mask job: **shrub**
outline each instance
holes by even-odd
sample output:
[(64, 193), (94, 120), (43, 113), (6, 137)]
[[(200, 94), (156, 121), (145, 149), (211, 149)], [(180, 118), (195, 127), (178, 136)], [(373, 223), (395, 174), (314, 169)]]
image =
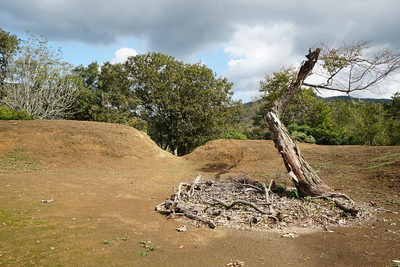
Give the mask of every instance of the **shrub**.
[(221, 134), (220, 138), (223, 139), (232, 139), (247, 140), (247, 139), (246, 135), (241, 132), (237, 130), (230, 130), (226, 132), (222, 134)]
[(291, 135), (294, 140), (300, 142), (308, 143), (312, 143), (315, 144), (316, 142), (315, 138), (313, 136), (305, 134), (306, 133), (294, 131)]
[(29, 115), (24, 111), (17, 111), (11, 108), (5, 107), (0, 107), (0, 120), (32, 120), (33, 118), (33, 117)]

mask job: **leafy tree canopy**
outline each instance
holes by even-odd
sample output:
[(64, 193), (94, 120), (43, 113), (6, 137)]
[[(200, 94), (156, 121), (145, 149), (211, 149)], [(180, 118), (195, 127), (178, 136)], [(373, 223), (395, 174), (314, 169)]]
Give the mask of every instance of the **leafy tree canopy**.
[(147, 123), (138, 117), (136, 111), (139, 102), (131, 89), (131, 82), (128, 78), (127, 73), (124, 69), (122, 64), (111, 64), (107, 62), (100, 67), (97, 62), (93, 62), (86, 67), (80, 65), (74, 69), (74, 74), (83, 79), (83, 87), (80, 91), (80, 96), (71, 119), (95, 121), (124, 124), (125, 125), (131, 126), (143, 131), (147, 131)]
[[(131, 57), (124, 63), (112, 64), (107, 62), (100, 67), (95, 62), (86, 67), (80, 66), (75, 69), (75, 74), (83, 79), (84, 84), (75, 114), (72, 118), (126, 124), (147, 132), (158, 145), (179, 155), (184, 155), (205, 142), (216, 138), (229, 136), (223, 134), (236, 130), (234, 124), (238, 122), (239, 115), (242, 110), (242, 103), (231, 100), (231, 85), (226, 78), (218, 77), (208, 68), (201, 64), (188, 64), (178, 61), (174, 57), (159, 53), (149, 53)], [(236, 136), (245, 137), (238, 132)]]
[(187, 154), (197, 146), (217, 137), (231, 124), (237, 121), (241, 106), (240, 102), (234, 102), (231, 98), (231, 85), (226, 78), (218, 77), (208, 68), (201, 64), (186, 64), (177, 60), (173, 57), (158, 53), (149, 53), (129, 58), (123, 67), (128, 74), (128, 78), (132, 83), (132, 90), (140, 101), (138, 115), (149, 123), (149, 133), (160, 146), (175, 152), (179, 155)]
[(1, 29), (0, 30), (0, 98), (1, 96), (1, 88), (3, 84), (6, 77), (6, 73), (9, 61), (15, 53), (18, 47), (19, 41), (16, 35), (13, 35)]

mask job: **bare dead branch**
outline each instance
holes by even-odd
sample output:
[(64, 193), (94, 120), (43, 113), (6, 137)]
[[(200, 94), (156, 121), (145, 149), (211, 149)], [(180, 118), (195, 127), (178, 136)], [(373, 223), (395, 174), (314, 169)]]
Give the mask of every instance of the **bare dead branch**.
[(334, 199), (335, 204), (341, 209), (346, 212), (350, 213), (353, 216), (357, 216), (357, 215), (359, 211), (359, 210), (352, 207), (350, 207), (344, 202), (340, 201), (336, 199)]
[(301, 88), (303, 84), (305, 79), (311, 74), (315, 64), (317, 63), (319, 55), (321, 51), (320, 47), (313, 50), (310, 49), (308, 56), (307, 54), (306, 56), (308, 60), (303, 63), (289, 86), (285, 91), (282, 97), (278, 101), (274, 101), (272, 111), (279, 117), (283, 110), (292, 100), (297, 93)]
[(217, 203), (211, 203), (207, 202), (207, 204), (212, 205), (220, 205), (224, 207), (228, 210), (239, 204), (246, 205), (251, 207), (257, 211), (262, 214), (273, 215), (269, 212), (263, 211), (254, 204), (253, 203), (241, 200), (236, 200), (232, 202), (232, 203), (228, 205), (226, 204), (222, 201), (215, 198), (211, 198)]
[(372, 48), (369, 41), (361, 41), (356, 43), (349, 43), (343, 42), (341, 47), (333, 47), (323, 44), (323, 49), (320, 57), (322, 70), (315, 74), (326, 78), (326, 82), (318, 84), (302, 83), (306, 86), (315, 88), (324, 89), (348, 93), (375, 88), (379, 86), (381, 82), (400, 70), (400, 54), (389, 50), (385, 47), (381, 48)]
[(215, 227), (216, 227), (214, 223), (198, 215), (193, 214), (186, 212), (182, 212), (184, 213), (175, 213), (175, 215), (185, 216), (191, 219), (203, 222), (207, 224), (211, 229), (215, 229)]

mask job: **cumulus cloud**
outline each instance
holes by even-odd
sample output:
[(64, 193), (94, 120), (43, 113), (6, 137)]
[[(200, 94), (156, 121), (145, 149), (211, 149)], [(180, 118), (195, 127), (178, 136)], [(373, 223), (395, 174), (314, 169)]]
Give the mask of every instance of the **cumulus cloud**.
[(135, 50), (131, 48), (128, 48), (124, 47), (126, 48), (121, 48), (116, 51), (115, 54), (115, 58), (110, 61), (110, 63), (114, 64), (118, 63), (122, 63), (126, 61), (128, 57), (133, 56), (139, 55), (137, 54), (139, 53)]
[(206, 0), (198, 1), (176, 0), (115, 0), (111, 1), (101, 0), (88, 1), (74, 0), (1, 0), (0, 5), (0, 24), (7, 32), (22, 33), (29, 29), (33, 35), (44, 35), (50, 40), (56, 42), (83, 44), (93, 46), (114, 46), (122, 39), (137, 39), (146, 43), (148, 51), (161, 52), (185, 61), (192, 61), (195, 56), (220, 47), (231, 57), (225, 74), (236, 84), (234, 90), (238, 92), (248, 92), (256, 88), (259, 78), (267, 72), (278, 69), (282, 66), (300, 63), (307, 50), (322, 41), (330, 43), (343, 39), (352, 40), (371, 40), (378, 44), (387, 44), (393, 49), (400, 49), (400, 21), (398, 0), (363, 1), (333, 0), (303, 0), (287, 0), (278, 3), (274, 0), (250, 0), (246, 1), (232, 0)]
[(264, 25), (258, 25), (253, 27), (243, 26), (238, 26), (236, 31), (232, 39), (224, 45), (224, 51), (232, 56), (232, 60), (228, 62), (228, 70), (225, 74), (234, 84), (234, 90), (244, 98), (244, 101), (250, 101), (252, 97), (258, 89), (258, 83), (266, 74), (274, 71), (278, 71), (280, 67), (290, 65), (295, 62), (293, 55), (293, 47), (295, 31), (295, 26), (290, 23), (283, 22), (278, 24)]
[(243, 25), (252, 28), (258, 25), (268, 25), (282, 21), (290, 23), (298, 28), (296, 43), (303, 47), (325, 39), (361, 36), (366, 39), (374, 39), (378, 37), (385, 42), (400, 42), (398, 7), (398, 0), (364, 1), (365, 2), (342, 0), (332, 1), (322, 0), (317, 3), (313, 0), (300, 1), (296, 0), (286, 0), (283, 4), (272, 0), (258, 0), (242, 1), (222, 0), (218, 1), (210, 0), (195, 1), (179, 0), (168, 1), (160, 0), (151, 0), (145, 1), (137, 0), (91, 1), (69, 0), (46, 1), (40, 0), (3, 0), (0, 4), (0, 25), (7, 25), (9, 30), (30, 31), (35, 34), (42, 34), (54, 41), (59, 40), (81, 42), (88, 44), (113, 44), (120, 38), (145, 38), (151, 50), (160, 51), (183, 58), (188, 57), (230, 40), (237, 30), (236, 25)]

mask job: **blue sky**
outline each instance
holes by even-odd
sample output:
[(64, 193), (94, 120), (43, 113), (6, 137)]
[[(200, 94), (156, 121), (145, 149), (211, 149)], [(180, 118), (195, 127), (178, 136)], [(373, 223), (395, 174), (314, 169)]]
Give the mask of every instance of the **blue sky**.
[[(44, 35), (53, 47), (61, 47), (64, 54), (64, 60), (75, 65), (87, 65), (93, 61), (101, 63), (108, 61), (115, 62), (123, 61), (127, 56), (150, 52), (161, 52), (186, 62), (193, 63), (201, 61), (219, 75), (226, 77), (233, 83), (234, 98), (246, 102), (258, 95), (258, 83), (266, 73), (277, 71), (284, 66), (299, 66), (309, 48), (318, 46), (321, 41), (333, 44), (345, 41), (371, 40), (378, 47), (384, 46), (394, 50), (400, 50), (400, 6), (397, 0), (382, 0), (378, 1), (364, 0), (283, 0), (278, 2), (274, 0), (147, 0), (94, 0), (90, 1), (72, 0), (1, 0), (0, 5), (0, 28), (11, 33), (23, 37), (26, 30), (35, 36)], [(367, 97), (390, 98), (395, 92), (400, 91), (400, 74), (387, 82), (384, 90), (362, 92), (354, 96)], [(335, 93), (323, 92), (323, 96), (330, 96)]]

